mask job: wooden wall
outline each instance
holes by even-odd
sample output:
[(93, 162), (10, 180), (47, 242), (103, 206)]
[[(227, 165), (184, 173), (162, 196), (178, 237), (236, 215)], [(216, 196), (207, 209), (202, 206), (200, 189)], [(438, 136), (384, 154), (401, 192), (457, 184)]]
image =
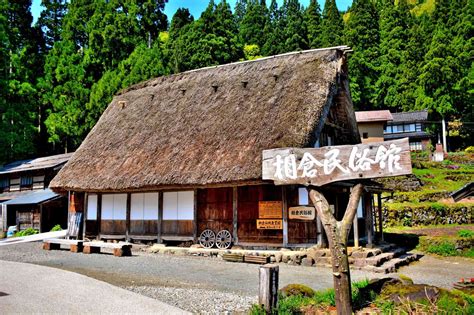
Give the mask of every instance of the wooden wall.
[[(288, 244), (316, 244), (318, 231), (317, 226), (316, 216), (314, 220), (288, 219)], [(287, 201), (288, 207), (299, 206), (298, 193), (298, 186), (286, 186), (287, 196)]]
[(283, 230), (261, 230), (257, 229), (256, 222), (258, 218), (258, 201), (282, 201), (282, 189), (283, 188), (271, 185), (262, 185), (260, 186), (246, 186), (238, 187), (238, 199), (237, 203), (238, 207), (238, 234), (239, 242), (244, 243), (256, 243), (283, 244)]
[(199, 235), (206, 229), (210, 229), (216, 233), (222, 230), (228, 230), (232, 235), (233, 231), (233, 187), (227, 187), (225, 188), (198, 189), (197, 194), (197, 221), (198, 227), (197, 234)]

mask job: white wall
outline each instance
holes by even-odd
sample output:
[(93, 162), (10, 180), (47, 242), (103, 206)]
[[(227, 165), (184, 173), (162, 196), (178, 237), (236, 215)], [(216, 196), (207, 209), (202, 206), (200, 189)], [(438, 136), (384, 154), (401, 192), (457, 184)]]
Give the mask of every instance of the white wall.
[(163, 192), (163, 220), (194, 220), (194, 191), (181, 191), (177, 192)]
[(97, 206), (98, 196), (95, 194), (88, 194), (87, 201), (87, 220), (97, 220)]
[(103, 194), (102, 197), (102, 212), (101, 216), (102, 220), (126, 220), (126, 208), (127, 194)]
[(158, 193), (135, 193), (131, 195), (131, 207), (130, 220), (158, 220)]

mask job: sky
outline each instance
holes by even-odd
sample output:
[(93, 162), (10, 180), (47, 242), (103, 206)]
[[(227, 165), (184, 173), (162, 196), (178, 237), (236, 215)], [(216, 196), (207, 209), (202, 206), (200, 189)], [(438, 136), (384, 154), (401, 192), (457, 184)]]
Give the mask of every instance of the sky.
[[(165, 12), (168, 17), (169, 22), (178, 8), (184, 7), (189, 9), (191, 14), (197, 19), (208, 5), (209, 1), (207, 0), (169, 0), (165, 7)], [(35, 23), (40, 14), (42, 10), (41, 4), (41, 0), (32, 0), (32, 11), (34, 22)], [(352, 0), (336, 0), (337, 5), (339, 9), (345, 11), (352, 2)], [(307, 7), (310, 1), (308, 0), (300, 0), (301, 5)], [(228, 0), (228, 2), (233, 10), (236, 0)], [(322, 8), (324, 4), (325, 0), (318, 0)], [(283, 0), (278, 0), (278, 2), (281, 6)], [(271, 0), (267, 0), (267, 4), (269, 4)], [(215, 0), (216, 4), (220, 0)]]

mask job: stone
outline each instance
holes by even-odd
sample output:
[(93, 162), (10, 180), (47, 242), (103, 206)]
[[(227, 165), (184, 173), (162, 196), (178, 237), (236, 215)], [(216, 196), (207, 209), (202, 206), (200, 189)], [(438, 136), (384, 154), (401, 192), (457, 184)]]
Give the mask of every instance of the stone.
[(298, 264), (301, 262), (301, 258), (300, 255), (296, 254), (292, 255), (291, 255), (290, 259), (292, 260), (290, 261), (293, 261)]
[(309, 257), (306, 257), (301, 260), (301, 265), (304, 266), (310, 267), (311, 266), (315, 263), (314, 262), (313, 258)]
[(279, 263), (280, 261), (281, 263), (282, 259), (283, 255), (281, 253), (277, 253), (273, 256), (275, 257), (275, 262)]
[(284, 263), (288, 263), (290, 260), (290, 256), (288, 255), (283, 255), (282, 258), (282, 262)]
[(190, 248), (194, 248), (199, 249), (204, 247), (200, 244), (194, 244), (190, 246)]
[(275, 263), (276, 261), (275, 256), (270, 256), (270, 261), (271, 263)]

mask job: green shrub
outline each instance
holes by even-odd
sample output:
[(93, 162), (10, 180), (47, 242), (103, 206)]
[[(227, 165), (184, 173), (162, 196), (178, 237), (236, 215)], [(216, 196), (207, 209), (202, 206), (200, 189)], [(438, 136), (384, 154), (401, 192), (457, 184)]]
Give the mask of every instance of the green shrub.
[(32, 228), (28, 228), (28, 229), (23, 230), (15, 233), (14, 236), (17, 237), (27, 236), (34, 235), (39, 233), (39, 231)]
[(296, 295), (300, 295), (304, 297), (313, 297), (315, 293), (313, 289), (305, 285), (301, 284), (289, 284), (281, 289), (280, 291), (283, 297), (286, 297)]
[(474, 146), (471, 146), (467, 147), (464, 151), (467, 153), (474, 153)]
[(53, 232), (57, 231), (61, 231), (63, 230), (61, 226), (58, 224), (56, 225), (49, 231)]
[(457, 232), (458, 237), (465, 238), (469, 238), (474, 237), (474, 231), (463, 229)]
[(428, 246), (427, 251), (429, 253), (435, 254), (443, 256), (455, 256), (457, 253), (455, 246), (455, 245), (447, 241), (443, 242), (438, 243), (440, 244), (435, 244)]

